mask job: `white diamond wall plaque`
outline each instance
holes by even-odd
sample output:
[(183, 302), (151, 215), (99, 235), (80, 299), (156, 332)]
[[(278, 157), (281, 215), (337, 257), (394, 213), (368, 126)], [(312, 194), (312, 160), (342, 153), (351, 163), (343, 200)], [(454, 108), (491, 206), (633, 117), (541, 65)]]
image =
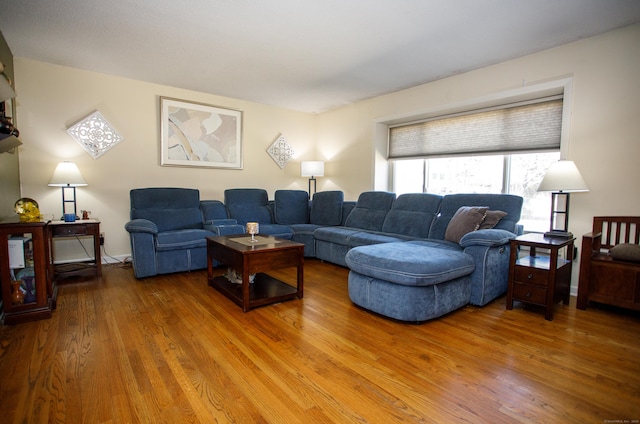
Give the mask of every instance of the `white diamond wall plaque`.
[(285, 167), (290, 159), (292, 158), (295, 153), (291, 146), (287, 143), (283, 135), (279, 135), (269, 148), (267, 150), (268, 153), (281, 169)]
[(122, 136), (115, 130), (99, 111), (96, 111), (69, 128), (67, 130), (71, 137), (75, 140), (95, 159), (96, 159), (123, 140)]

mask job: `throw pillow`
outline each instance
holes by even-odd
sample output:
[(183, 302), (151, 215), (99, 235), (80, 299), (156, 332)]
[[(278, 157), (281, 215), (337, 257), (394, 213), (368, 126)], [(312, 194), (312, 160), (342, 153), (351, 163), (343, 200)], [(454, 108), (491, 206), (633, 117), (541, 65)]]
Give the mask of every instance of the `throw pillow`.
[(480, 225), (485, 218), (488, 208), (489, 207), (463, 206), (458, 209), (449, 223), (445, 232), (445, 240), (459, 243), (460, 239), (467, 233), (478, 230)]
[(615, 259), (620, 260), (636, 262), (640, 262), (640, 245), (634, 244), (620, 244), (613, 247), (609, 250), (609, 255)]
[(484, 219), (480, 225), (479, 229), (490, 229), (494, 228), (501, 219), (507, 215), (507, 213), (503, 211), (497, 210), (488, 210)]

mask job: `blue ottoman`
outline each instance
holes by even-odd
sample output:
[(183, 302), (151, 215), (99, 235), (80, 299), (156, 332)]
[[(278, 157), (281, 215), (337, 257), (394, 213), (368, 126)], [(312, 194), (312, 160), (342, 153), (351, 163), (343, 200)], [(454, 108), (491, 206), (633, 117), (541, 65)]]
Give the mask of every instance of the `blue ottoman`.
[(348, 252), (345, 259), (350, 271), (348, 281), (348, 290), (351, 301), (359, 306), (387, 317), (403, 321), (421, 322), (438, 317), (469, 304), (471, 292), (471, 280), (470, 275), (475, 269), (473, 258), (453, 244), (423, 241), (411, 242), (397, 242), (355, 247)]

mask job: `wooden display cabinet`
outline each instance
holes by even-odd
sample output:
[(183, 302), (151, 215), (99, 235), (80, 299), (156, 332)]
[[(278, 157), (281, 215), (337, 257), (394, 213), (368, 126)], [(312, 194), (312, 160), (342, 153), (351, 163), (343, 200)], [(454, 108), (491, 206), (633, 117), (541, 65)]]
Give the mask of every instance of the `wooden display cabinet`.
[[(5, 324), (14, 324), (47, 318), (51, 318), (57, 295), (57, 291), (52, 279), (52, 264), (50, 248), (49, 221), (31, 222), (21, 222), (17, 219), (0, 222), (0, 281), (2, 292), (4, 319)], [(16, 296), (16, 290), (23, 292), (22, 296)], [(22, 280), (21, 285), (15, 282)]]

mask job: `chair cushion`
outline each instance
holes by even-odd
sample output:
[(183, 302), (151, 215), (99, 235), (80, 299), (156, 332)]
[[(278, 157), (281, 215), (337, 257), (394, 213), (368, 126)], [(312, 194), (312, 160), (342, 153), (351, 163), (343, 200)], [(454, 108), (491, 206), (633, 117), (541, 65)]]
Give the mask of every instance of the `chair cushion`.
[(627, 243), (622, 243), (624, 244), (619, 244), (613, 247), (609, 250), (609, 255), (613, 258), (617, 260), (629, 261), (634, 262), (640, 262), (640, 245)]

